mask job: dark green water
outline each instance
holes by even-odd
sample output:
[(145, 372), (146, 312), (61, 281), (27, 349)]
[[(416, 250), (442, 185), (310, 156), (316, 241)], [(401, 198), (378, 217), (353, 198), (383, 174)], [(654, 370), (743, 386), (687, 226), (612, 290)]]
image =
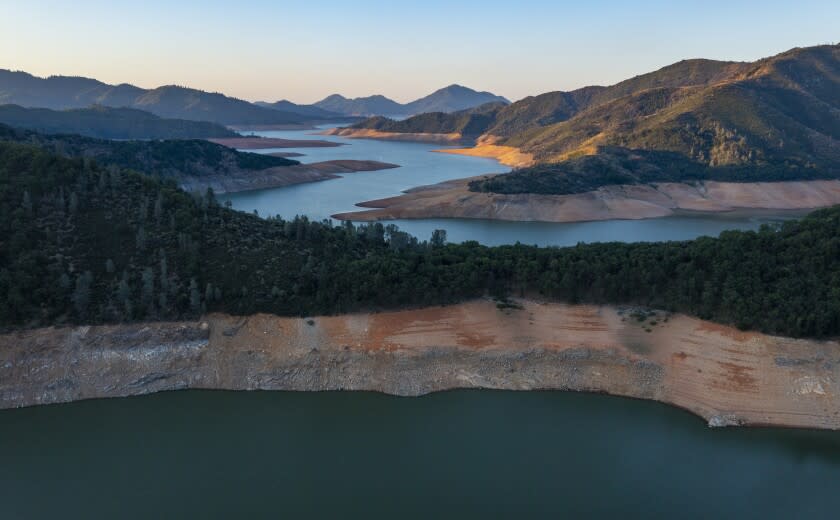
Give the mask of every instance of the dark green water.
[(699, 418), (661, 404), (603, 396), (557, 392), (456, 391), (417, 398), (399, 398), (369, 393), (202, 392), (190, 390), (135, 398), (91, 401), (0, 412), (0, 518), (334, 518), (551, 517), (587, 513), (592, 516), (699, 518), (714, 516), (749, 518), (836, 518), (840, 509), (840, 433), (793, 430), (743, 429), (709, 430)]

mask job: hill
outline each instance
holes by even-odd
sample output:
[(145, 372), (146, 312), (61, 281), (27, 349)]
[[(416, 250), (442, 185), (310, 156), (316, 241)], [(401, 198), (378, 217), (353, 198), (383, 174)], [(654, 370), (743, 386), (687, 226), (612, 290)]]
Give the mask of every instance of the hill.
[(262, 154), (243, 152), (204, 140), (195, 139), (161, 140), (137, 140), (115, 141), (72, 135), (45, 135), (0, 124), (0, 141), (35, 145), (47, 151), (71, 158), (94, 160), (103, 165), (142, 171), (161, 178), (172, 180), (180, 184), (218, 175), (234, 176), (243, 172), (253, 172), (275, 167), (297, 165), (299, 161)]
[(453, 84), (438, 90), (429, 95), (409, 103), (405, 105), (405, 114), (420, 114), (430, 112), (441, 112), (448, 113), (467, 109), (490, 103), (505, 104), (511, 103), (505, 98), (488, 92), (479, 92), (457, 84)]
[[(591, 189), (610, 183), (676, 182), (709, 179), (735, 181), (823, 179), (840, 177), (840, 45), (796, 49), (751, 63), (724, 62), (709, 60), (686, 60), (608, 87), (587, 87), (569, 92), (553, 92), (521, 100), (496, 111), (479, 141), (516, 150), (530, 157), (536, 166), (517, 169), (513, 174), (473, 183), (472, 189), (505, 193), (570, 193), (569, 189)], [(433, 117), (417, 116), (391, 126), (393, 133), (422, 124), (428, 133), (457, 127), (461, 114)], [(382, 120), (371, 120), (357, 124), (357, 128), (384, 127)]]
[(94, 105), (134, 108), (150, 112), (160, 117), (212, 122), (225, 125), (298, 124), (312, 120), (309, 116), (261, 107), (245, 101), (220, 94), (171, 85), (148, 90), (127, 84), (110, 85), (91, 78), (56, 76), (41, 78), (19, 71), (0, 70), (0, 104), (15, 104), (27, 107), (38, 107), (56, 109), (86, 108)]
[(68, 159), (30, 145), (0, 142), (0, 327), (10, 327), (162, 319), (194, 318), (204, 312), (217, 310), (240, 315), (261, 312), (297, 316), (459, 301), (488, 294), (501, 297), (510, 292), (533, 292), (560, 301), (646, 305), (793, 337), (840, 334), (840, 263), (840, 208), (816, 212), (807, 218), (757, 232), (726, 232), (716, 239), (703, 238), (688, 242), (591, 244), (567, 248), (541, 248), (524, 246), (484, 247), (476, 243), (446, 244), (445, 233), (435, 232), (430, 242), (422, 243), (391, 226), (314, 223), (301, 218), (290, 221), (265, 219), (219, 206), (210, 192), (202, 196), (188, 195), (173, 184), (117, 167), (105, 168), (92, 161)]
[(438, 112), (425, 113), (402, 120), (396, 120), (380, 116), (371, 118), (350, 127), (358, 129), (369, 129), (383, 132), (404, 133), (422, 133), (427, 134), (434, 133), (443, 134), (458, 133), (465, 137), (476, 137), (486, 132), (495, 120), (498, 113), (505, 105), (501, 103), (489, 103), (478, 107), (450, 113)]
[[(645, 168), (667, 168), (668, 180), (715, 179), (738, 181), (771, 180), (792, 180), (840, 177), (840, 46), (823, 46), (794, 50), (750, 64), (722, 67), (726, 74), (716, 73), (711, 80), (692, 85), (645, 88), (593, 106), (562, 122), (525, 130), (499, 140), (532, 155), (542, 166), (542, 175), (551, 168), (561, 175), (578, 156), (605, 156), (602, 164), (622, 162), (613, 160), (620, 154), (645, 158)], [(516, 173), (521, 179), (536, 171), (525, 169)], [(683, 170), (700, 173), (683, 176)], [(616, 174), (621, 167), (608, 169)]]
[(106, 139), (189, 139), (219, 137), (236, 137), (238, 134), (221, 125), (206, 122), (177, 119), (164, 119), (147, 112), (135, 109), (98, 106), (84, 109), (71, 109), (60, 111), (41, 108), (26, 108), (16, 105), (0, 105), (0, 122), (7, 125), (52, 134), (75, 134)]
[(347, 115), (360, 116), (402, 116), (434, 112), (450, 113), (476, 107), (490, 103), (508, 104), (509, 100), (488, 92), (480, 92), (458, 85), (451, 85), (436, 91), (429, 95), (406, 104), (402, 104), (380, 95), (351, 99), (346, 98), (336, 93), (313, 105), (320, 108)]
[(327, 110), (314, 105), (299, 105), (287, 100), (281, 100), (272, 103), (259, 101), (254, 104), (262, 107), (297, 114), (315, 119), (342, 119), (346, 117), (344, 114)]
[(403, 105), (381, 95), (376, 95), (349, 99), (337, 94), (333, 94), (324, 99), (313, 104), (313, 106), (326, 110), (348, 116), (394, 115), (399, 115), (404, 113)]

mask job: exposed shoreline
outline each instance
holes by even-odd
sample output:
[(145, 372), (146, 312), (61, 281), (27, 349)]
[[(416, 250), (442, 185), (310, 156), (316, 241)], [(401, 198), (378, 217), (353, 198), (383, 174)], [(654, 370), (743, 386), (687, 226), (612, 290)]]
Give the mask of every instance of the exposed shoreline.
[(719, 214), (740, 210), (808, 210), (840, 204), (840, 181), (811, 181), (736, 183), (706, 181), (693, 185), (678, 183), (664, 183), (649, 185), (606, 186), (590, 192), (569, 195), (501, 194), (469, 191), (468, 183), (483, 176), (444, 182), (439, 184), (414, 188), (398, 196), (359, 203), (358, 207), (374, 209), (332, 215), (335, 219), (361, 221), (437, 218), (462, 218), (569, 223), (574, 222), (627, 219), (632, 220), (671, 216), (687, 211), (699, 214)]
[(340, 127), (322, 131), (320, 135), (327, 135), (340, 136), (353, 139), (368, 139), (398, 141), (427, 143), (448, 144), (463, 144), (465, 140), (463, 136), (459, 133), (408, 133), (386, 132), (370, 129), (359, 129)]
[(320, 162), (287, 166), (281, 166), (260, 170), (194, 177), (179, 180), (182, 188), (187, 191), (204, 191), (208, 188), (212, 188), (215, 193), (219, 194), (288, 186), (297, 184), (329, 180), (339, 178), (341, 174), (399, 168), (396, 164), (373, 161), (339, 159)]
[(517, 299), (521, 309), (499, 310), (493, 301), (478, 300), (456, 305), (370, 314), (365, 313), (306, 319), (258, 315), (239, 317), (217, 314), (206, 316), (202, 322), (162, 323), (35, 329), (0, 335), (0, 409), (94, 398), (128, 396), (175, 389), (284, 390), (366, 390), (409, 396), (458, 388), (589, 391), (659, 401), (691, 411), (707, 420), (710, 426), (746, 425), (840, 429), (840, 343), (836, 341), (800, 340), (747, 332), (685, 316), (659, 312), (641, 322), (627, 309), (605, 306), (568, 305)]
[(495, 144), (498, 139), (493, 136), (482, 136), (476, 141), (459, 133), (421, 133), (387, 132), (372, 129), (350, 128), (337, 127), (320, 133), (324, 135), (332, 135), (358, 139), (369, 139), (461, 145), (469, 144), (473, 147), (432, 150), (435, 152), (495, 159), (503, 165), (514, 167), (526, 167), (535, 163), (533, 156), (514, 147)]
[(317, 128), (316, 123), (287, 123), (283, 124), (241, 124), (227, 125), (227, 127), (235, 131), (272, 131), (277, 130), (281, 131), (290, 130), (311, 130)]
[(434, 152), (489, 158), (495, 159), (504, 165), (516, 168), (531, 166), (536, 162), (532, 154), (520, 150), (519, 148), (497, 144), (498, 138), (490, 135), (486, 135), (479, 138), (475, 145), (469, 148), (436, 150)]
[(280, 138), (260, 137), (235, 137), (233, 138), (209, 138), (208, 141), (235, 149), (248, 150), (279, 148), (295, 148), (318, 147), (333, 147), (342, 146), (343, 143), (321, 140), (293, 140)]

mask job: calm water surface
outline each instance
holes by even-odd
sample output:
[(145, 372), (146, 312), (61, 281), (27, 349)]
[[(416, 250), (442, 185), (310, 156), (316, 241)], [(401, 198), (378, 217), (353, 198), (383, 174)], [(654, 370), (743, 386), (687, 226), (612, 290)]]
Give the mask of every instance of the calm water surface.
[[(403, 191), (414, 187), (482, 174), (503, 172), (509, 169), (491, 159), (435, 153), (442, 145), (346, 138), (333, 136), (316, 136), (321, 139), (344, 143), (344, 146), (329, 148), (272, 149), (261, 152), (292, 151), (306, 154), (296, 159), (305, 163), (336, 159), (366, 159), (400, 164), (401, 168), (371, 172), (359, 172), (345, 175), (339, 179), (280, 188), (237, 193), (219, 196), (223, 200), (230, 200), (234, 208), (250, 212), (256, 210), (262, 215), (279, 215), (286, 218), (304, 214), (316, 220), (325, 219), (336, 213), (359, 210), (355, 203), (398, 195)], [(475, 240), (488, 245), (510, 244), (518, 241), (525, 244), (552, 245), (573, 245), (579, 242), (618, 241), (682, 240), (704, 236), (715, 236), (727, 229), (757, 230), (762, 223), (774, 222), (802, 214), (779, 212), (752, 212), (724, 215), (683, 216), (635, 221), (620, 220), (578, 223), (508, 222), (488, 220), (450, 219), (394, 220), (399, 227), (422, 239), (428, 239), (434, 229), (446, 229), (450, 242)], [(314, 130), (302, 131), (277, 131), (255, 132), (260, 135), (293, 139), (313, 139)]]
[(792, 430), (709, 430), (702, 421), (684, 412), (655, 403), (595, 395), (554, 392), (455, 391), (418, 398), (399, 398), (369, 393), (320, 393), (183, 391), (135, 398), (100, 400), (0, 412), (0, 517), (5, 518), (370, 518), (550, 518), (587, 512), (595, 516), (623, 518), (837, 518), (840, 504), (840, 434)]

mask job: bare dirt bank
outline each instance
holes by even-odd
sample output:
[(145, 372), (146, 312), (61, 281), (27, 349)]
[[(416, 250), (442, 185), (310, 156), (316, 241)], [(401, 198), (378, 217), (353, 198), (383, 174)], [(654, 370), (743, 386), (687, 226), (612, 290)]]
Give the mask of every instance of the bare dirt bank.
[(231, 130), (239, 131), (286, 130), (311, 130), (316, 128), (315, 123), (301, 123), (297, 124), (291, 123), (285, 124), (273, 124), (231, 125), (227, 125)]
[(351, 138), (360, 138), (386, 140), (417, 142), (424, 142), (446, 144), (458, 144), (462, 142), (464, 138), (460, 133), (406, 133), (386, 132), (370, 129), (335, 128), (322, 132), (323, 135), (333, 135)]
[(469, 148), (436, 150), (436, 152), (471, 156), (491, 158), (495, 159), (502, 164), (513, 167), (525, 167), (533, 165), (535, 161), (532, 155), (522, 151), (515, 147), (500, 145), (496, 144), (498, 140), (495, 136), (485, 135), (478, 140), (475, 146)]
[(252, 171), (243, 171), (221, 175), (207, 175), (181, 180), (181, 186), (188, 191), (205, 191), (208, 187), (213, 189), (215, 193), (227, 193), (279, 187), (302, 183), (323, 181), (337, 178), (342, 174), (364, 171), (374, 171), (386, 169), (398, 168), (399, 165), (375, 161), (359, 160), (333, 160), (321, 162), (278, 167)]
[(714, 425), (772, 425), (840, 429), (840, 342), (799, 340), (743, 332), (689, 317), (659, 313), (640, 322), (628, 312), (614, 307), (578, 306), (521, 301), (522, 310), (499, 310), (492, 301), (479, 300), (458, 305), (372, 314), (357, 314), (307, 319), (260, 315), (237, 317), (215, 314), (198, 323), (160, 323), (28, 330), (0, 336), (0, 408), (6, 408), (189, 388), (302, 390), (371, 390), (400, 395), (417, 395), (454, 388), (555, 389), (600, 392), (660, 401), (690, 410)]
[(338, 214), (333, 218), (363, 221), (422, 218), (474, 218), (519, 221), (571, 222), (618, 219), (639, 219), (669, 216), (680, 210), (707, 212), (725, 212), (742, 209), (794, 210), (819, 208), (840, 204), (840, 181), (806, 181), (750, 183), (730, 183), (709, 181), (693, 185), (674, 183), (645, 185), (606, 186), (594, 191), (569, 195), (503, 194), (472, 192), (467, 186), (471, 178), (408, 190), (404, 195), (359, 203), (360, 207), (377, 208), (371, 210)]
[(300, 157), (304, 156), (305, 154), (300, 153), (296, 152), (269, 152), (264, 155), (267, 155), (277, 157), (289, 158)]
[(235, 137), (233, 138), (212, 138), (206, 140), (231, 148), (248, 150), (255, 149), (282, 148), (324, 147), (332, 147), (341, 146), (342, 143), (320, 140), (294, 140), (278, 138), (262, 137)]

